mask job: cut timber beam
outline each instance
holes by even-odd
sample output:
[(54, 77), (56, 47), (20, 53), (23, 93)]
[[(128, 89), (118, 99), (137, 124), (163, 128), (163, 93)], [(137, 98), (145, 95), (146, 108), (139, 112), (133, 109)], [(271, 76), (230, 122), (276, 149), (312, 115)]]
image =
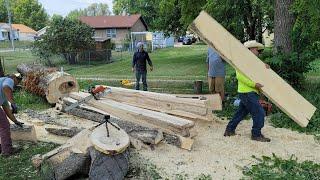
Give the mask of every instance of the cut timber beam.
[[(194, 122), (181, 118), (169, 115), (164, 113), (156, 112), (145, 109), (140, 108), (124, 104), (111, 100), (104, 99), (104, 100), (91, 100), (85, 104), (87, 104), (94, 107), (99, 109), (110, 115), (129, 121), (144, 125), (148, 127), (158, 128), (166, 132), (173, 132), (179, 134), (183, 136), (190, 136), (189, 129), (194, 126)], [(70, 97), (78, 100), (90, 95), (87, 93), (81, 93), (83, 92), (76, 93), (72, 92), (74, 93), (70, 93)]]
[(204, 120), (213, 120), (212, 110), (222, 110), (221, 99), (219, 95), (214, 95), (203, 98), (191, 98), (181, 97), (171, 94), (167, 94), (151, 92), (133, 90), (129, 89), (115, 87), (111, 87), (112, 93), (107, 95), (104, 99), (110, 99), (119, 102), (138, 107), (155, 111), (163, 112), (169, 114), (176, 115), (182, 117), (189, 118), (193, 120), (199, 119)]
[(306, 127), (308, 124), (316, 109), (314, 106), (305, 99), (277, 74), (272, 70), (266, 68), (264, 63), (256, 56), (245, 47), (221, 25), (209, 15), (206, 12), (202, 11), (198, 17), (193, 22), (189, 28), (211, 47), (215, 49), (226, 61), (236, 69), (244, 74), (254, 82), (263, 84), (262, 90), (263, 94), (267, 96), (270, 100), (302, 127)]
[(23, 127), (22, 128), (17, 126), (18, 125), (11, 124), (13, 125), (10, 125), (11, 136), (12, 140), (28, 141), (37, 142), (37, 138), (35, 129), (33, 125), (23, 125)]

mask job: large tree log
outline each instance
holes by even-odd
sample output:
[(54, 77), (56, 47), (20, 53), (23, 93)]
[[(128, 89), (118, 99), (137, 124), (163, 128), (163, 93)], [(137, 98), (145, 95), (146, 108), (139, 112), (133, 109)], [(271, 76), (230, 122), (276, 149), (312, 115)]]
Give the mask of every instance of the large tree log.
[(21, 64), (17, 66), (17, 70), (23, 77), (23, 84), (25, 89), (30, 92), (40, 96), (45, 97), (49, 103), (53, 104), (57, 102), (59, 98), (67, 96), (69, 92), (76, 92), (79, 90), (79, 86), (75, 78), (69, 74), (62, 72), (57, 71), (55, 68), (49, 68), (39, 65), (33, 65)]

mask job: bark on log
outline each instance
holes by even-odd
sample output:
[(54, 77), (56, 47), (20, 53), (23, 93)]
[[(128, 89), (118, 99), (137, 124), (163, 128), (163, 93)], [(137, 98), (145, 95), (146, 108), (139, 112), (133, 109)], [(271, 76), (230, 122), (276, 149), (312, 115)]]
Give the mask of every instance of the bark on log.
[(79, 90), (79, 86), (75, 78), (69, 74), (62, 72), (57, 71), (57, 69), (53, 68), (49, 68), (39, 65), (33, 65), (21, 64), (17, 66), (17, 70), (23, 77), (23, 82), (24, 88), (28, 91), (32, 93), (46, 98), (49, 103), (53, 104), (57, 102), (59, 98), (67, 96), (69, 92), (76, 92)]
[(44, 129), (50, 133), (60, 136), (72, 137), (79, 133), (81, 130), (77, 128), (73, 127), (71, 128), (61, 128), (63, 129), (59, 128), (46, 128)]

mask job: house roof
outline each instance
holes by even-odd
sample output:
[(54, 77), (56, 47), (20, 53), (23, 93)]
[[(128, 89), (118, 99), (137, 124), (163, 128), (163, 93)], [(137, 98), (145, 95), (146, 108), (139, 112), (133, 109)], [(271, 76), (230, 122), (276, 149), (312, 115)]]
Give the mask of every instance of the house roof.
[(31, 28), (25, 25), (21, 24), (12, 24), (12, 27), (17, 30), (23, 33), (31, 33), (36, 34), (37, 32)]
[(133, 27), (136, 22), (140, 19), (146, 28), (147, 30), (148, 28), (145, 22), (140, 14), (133, 14), (135, 15), (123, 16), (118, 16), (120, 15), (114, 16), (84, 16), (80, 17), (80, 21), (87, 24), (93, 28), (99, 29), (100, 28), (129, 28)]

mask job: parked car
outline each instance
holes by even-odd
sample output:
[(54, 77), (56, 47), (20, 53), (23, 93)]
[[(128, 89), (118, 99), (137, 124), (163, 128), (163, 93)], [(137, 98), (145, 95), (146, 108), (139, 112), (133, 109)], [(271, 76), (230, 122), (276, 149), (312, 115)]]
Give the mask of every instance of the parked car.
[(197, 41), (196, 37), (192, 35), (188, 35), (187, 38), (188, 36), (191, 40), (193, 44), (194, 43)]
[(184, 36), (180, 36), (179, 38), (178, 36), (178, 42), (183, 42)]
[(182, 44), (185, 45), (191, 45), (192, 43), (192, 39), (188, 37), (184, 37)]

